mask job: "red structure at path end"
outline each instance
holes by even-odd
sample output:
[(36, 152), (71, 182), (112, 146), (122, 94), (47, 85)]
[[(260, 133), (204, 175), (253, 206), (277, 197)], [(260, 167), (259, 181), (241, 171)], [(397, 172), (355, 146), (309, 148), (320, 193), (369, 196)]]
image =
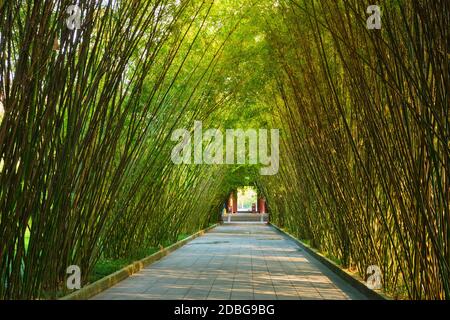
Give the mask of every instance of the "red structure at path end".
[[(237, 193), (235, 192), (231, 192), (228, 199), (227, 208), (227, 212), (230, 213), (237, 213), (238, 211)], [(264, 197), (258, 197), (257, 203), (257, 207), (258, 213), (266, 213), (266, 201)]]

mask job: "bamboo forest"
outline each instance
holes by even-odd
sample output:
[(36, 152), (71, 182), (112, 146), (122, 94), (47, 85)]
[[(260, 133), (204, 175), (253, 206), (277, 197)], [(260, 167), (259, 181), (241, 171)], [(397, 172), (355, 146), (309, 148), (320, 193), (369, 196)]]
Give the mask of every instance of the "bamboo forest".
[[(79, 267), (82, 286), (90, 285), (131, 264), (207, 229), (216, 227), (202, 237), (226, 235), (222, 228), (257, 228), (258, 224), (234, 222), (245, 216), (268, 219), (261, 228), (276, 226), (356, 279), (368, 280), (368, 266), (376, 266), (382, 276), (377, 292), (394, 300), (450, 300), (450, 1), (444, 0), (125, 0), (0, 0), (0, 300), (60, 299), (74, 292), (66, 286), (69, 265)], [(243, 134), (242, 146), (250, 146), (234, 159), (234, 139), (228, 144), (229, 133)], [(259, 152), (252, 153), (252, 132), (258, 135)], [(194, 247), (194, 241), (156, 263)], [(274, 250), (285, 242), (270, 241)]]

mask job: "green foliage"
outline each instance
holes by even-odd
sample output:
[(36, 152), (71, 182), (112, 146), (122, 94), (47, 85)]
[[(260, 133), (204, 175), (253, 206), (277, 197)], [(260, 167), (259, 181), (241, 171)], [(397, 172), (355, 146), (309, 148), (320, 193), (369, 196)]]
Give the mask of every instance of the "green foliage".
[[(150, 252), (218, 221), (220, 210), (229, 193), (244, 185), (254, 186), (267, 197), (272, 220), (331, 256), (344, 266), (359, 270), (363, 276), (368, 265), (378, 264), (383, 270), (385, 290), (413, 298), (450, 298), (449, 195), (448, 38), (448, 0), (424, 0), (419, 3), (383, 0), (383, 30), (370, 32), (365, 27), (366, 5), (358, 0), (325, 1), (287, 0), (272, 1), (118, 0), (99, 6), (99, 1), (87, 0), (82, 12), (86, 22), (76, 33), (68, 30), (63, 22), (70, 0), (58, 1), (11, 0), (0, 3), (0, 99), (5, 109), (0, 126), (0, 299), (54, 298), (63, 292), (67, 265), (78, 264), (83, 271), (84, 283), (109, 273)], [(280, 129), (280, 171), (275, 177), (261, 177), (258, 165), (174, 165), (171, 160), (173, 130), (192, 127), (195, 120), (201, 120), (205, 128)]]

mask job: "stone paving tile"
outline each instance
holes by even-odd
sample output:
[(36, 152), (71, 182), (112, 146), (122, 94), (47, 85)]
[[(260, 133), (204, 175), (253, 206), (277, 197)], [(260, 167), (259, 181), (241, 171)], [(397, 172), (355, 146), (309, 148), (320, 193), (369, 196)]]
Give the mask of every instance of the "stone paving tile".
[(312, 257), (300, 249), (297, 244), (268, 225), (256, 223), (233, 223), (223, 225), (194, 240), (167, 256), (93, 298), (102, 300), (107, 299), (120, 300), (137, 299), (176, 299), (201, 300), (205, 299), (218, 300), (248, 300), (349, 299), (366, 299), (361, 294)]

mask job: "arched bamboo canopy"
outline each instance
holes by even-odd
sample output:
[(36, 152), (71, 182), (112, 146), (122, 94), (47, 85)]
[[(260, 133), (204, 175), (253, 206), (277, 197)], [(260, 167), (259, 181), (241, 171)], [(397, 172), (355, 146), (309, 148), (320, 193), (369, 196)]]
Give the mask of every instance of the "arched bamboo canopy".
[[(248, 176), (269, 201), (272, 220), (344, 266), (365, 276), (368, 265), (378, 265), (382, 271), (384, 291), (396, 298), (450, 299), (450, 228), (449, 22), (450, 2), (446, 0), (381, 1), (381, 29), (367, 29), (367, 6), (361, 0), (267, 0), (255, 1), (221, 0), (83, 1), (80, 30), (69, 30), (66, 25), (68, 1), (0, 0), (0, 99), (4, 107), (0, 129), (0, 299), (56, 297), (64, 286), (67, 266), (78, 265), (83, 271), (83, 283), (87, 283), (100, 260), (139, 258), (146, 250), (175, 241), (182, 234), (189, 234), (218, 221), (220, 209), (230, 192)], [(180, 128), (192, 129), (193, 121), (202, 121), (204, 128), (280, 129), (279, 169), (276, 175), (261, 175), (258, 164), (175, 165), (171, 160), (173, 131)]]

